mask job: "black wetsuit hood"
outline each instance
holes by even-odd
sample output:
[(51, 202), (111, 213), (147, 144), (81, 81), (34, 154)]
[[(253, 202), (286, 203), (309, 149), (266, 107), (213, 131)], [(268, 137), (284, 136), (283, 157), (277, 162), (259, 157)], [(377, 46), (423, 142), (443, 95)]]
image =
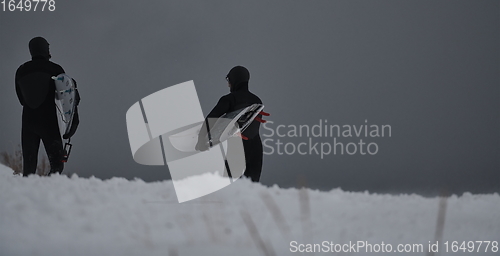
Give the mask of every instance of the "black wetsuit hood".
[(248, 70), (245, 67), (241, 66), (234, 66), (229, 72), (226, 77), (228, 81), (231, 85), (230, 90), (232, 92), (240, 90), (248, 90), (248, 82), (250, 78), (250, 74)]
[(45, 38), (41, 37), (34, 37), (36, 38), (31, 39), (29, 43), (29, 50), (32, 57), (32, 59), (39, 59), (41, 58), (49, 60), (51, 57), (49, 49), (49, 44)]

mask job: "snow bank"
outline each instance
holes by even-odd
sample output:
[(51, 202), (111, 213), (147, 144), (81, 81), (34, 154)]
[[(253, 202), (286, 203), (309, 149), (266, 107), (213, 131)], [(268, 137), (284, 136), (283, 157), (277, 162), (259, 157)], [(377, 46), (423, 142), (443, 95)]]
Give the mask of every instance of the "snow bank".
[[(395, 251), (398, 244), (421, 244), (426, 251), (397, 253), (392, 255), (425, 255), (430, 241), (434, 242), (440, 202), (440, 198), (426, 198), (416, 195), (382, 195), (346, 192), (338, 189), (327, 192), (267, 187), (244, 180), (240, 180), (220, 191), (199, 199), (179, 204), (171, 181), (148, 183), (138, 180), (130, 181), (120, 178), (105, 180), (63, 176), (43, 177), (33, 176), (26, 178), (12, 175), (12, 170), (0, 165), (0, 255), (247, 255), (291, 255), (293, 250), (307, 247), (307, 243), (320, 244), (325, 241), (340, 244), (356, 243), (360, 241), (373, 244), (390, 244)], [(449, 241), (450, 246), (453, 241), (500, 241), (500, 195), (465, 195), (448, 197), (443, 213), (445, 217), (442, 242)], [(439, 244), (439, 255), (499, 255), (489, 248), (488, 252), (463, 253), (455, 252), (444, 253), (445, 245)], [(370, 255), (378, 253), (360, 250), (352, 255)], [(314, 254), (349, 255), (352, 253), (323, 253)]]

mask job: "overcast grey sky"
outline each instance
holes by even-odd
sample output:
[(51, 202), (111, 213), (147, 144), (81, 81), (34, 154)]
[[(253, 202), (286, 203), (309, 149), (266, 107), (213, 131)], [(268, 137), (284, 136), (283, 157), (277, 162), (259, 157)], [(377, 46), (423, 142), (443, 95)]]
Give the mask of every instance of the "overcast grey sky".
[[(208, 113), (220, 97), (228, 92), (224, 78), (230, 68), (236, 65), (246, 66), (251, 71), (250, 90), (260, 96), (271, 114), (269, 128), (285, 125), (281, 132), (289, 132), (289, 125), (314, 125), (327, 120), (328, 125), (391, 125), (391, 137), (339, 137), (337, 143), (377, 143), (377, 154), (329, 154), (322, 158), (315, 154), (265, 155), (262, 183), (290, 187), (303, 182), (310, 187), (325, 190), (340, 187), (346, 190), (378, 192), (434, 194), (444, 189), (457, 193), (468, 191), (477, 193), (500, 192), (500, 60), (499, 1), (493, 1), (168, 1), (56, 1), (56, 11), (18, 12), (1, 11), (0, 16), (0, 47), (2, 84), (0, 88), (0, 151), (10, 151), (20, 142), (21, 110), (14, 89), (14, 75), (18, 66), (30, 59), (27, 41), (36, 36), (44, 36), (51, 43), (52, 61), (62, 65), (68, 74), (77, 80), (82, 98), (80, 108), (81, 124), (73, 140), (73, 152), (64, 172), (82, 176), (139, 178), (149, 181), (169, 179), (168, 167), (140, 166), (133, 161), (126, 131), (125, 114), (129, 107), (143, 97), (169, 86), (194, 79), (204, 113)], [(266, 143), (274, 148), (278, 140), (296, 147), (301, 143), (334, 143), (334, 137), (278, 137), (275, 133)], [(269, 135), (271, 131), (262, 129), (261, 135)]]

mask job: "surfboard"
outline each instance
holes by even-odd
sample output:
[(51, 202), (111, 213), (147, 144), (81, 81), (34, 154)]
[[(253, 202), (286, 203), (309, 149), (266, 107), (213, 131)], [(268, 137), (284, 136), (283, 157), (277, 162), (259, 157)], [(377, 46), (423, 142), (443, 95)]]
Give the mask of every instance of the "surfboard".
[(217, 121), (210, 131), (206, 138), (207, 142), (210, 147), (214, 146), (228, 139), (229, 137), (236, 136), (244, 132), (255, 118), (262, 110), (265, 106), (262, 104), (254, 104), (245, 108), (228, 113), (222, 116)]
[(76, 105), (75, 104), (75, 86), (71, 77), (64, 73), (51, 77), (55, 82), (55, 89), (56, 87), (55, 96), (56, 112), (57, 112), (59, 128), (62, 137), (69, 132), (72, 123)]
[(76, 88), (72, 78), (64, 73), (52, 77), (55, 83), (55, 97), (56, 111), (60, 133), (63, 140), (65, 142), (63, 150), (64, 150), (62, 161), (66, 163), (68, 159), (71, 152), (72, 144), (70, 144), (70, 138), (65, 138), (64, 134), (65, 135), (69, 133), (73, 122), (74, 116), (76, 109)]
[[(252, 123), (265, 106), (262, 104), (254, 104), (247, 107), (227, 113), (222, 116), (215, 121), (209, 123), (215, 123), (208, 132), (205, 138), (207, 148), (213, 147), (227, 140), (231, 137), (239, 136)], [(203, 125), (203, 122), (196, 126), (176, 134), (169, 136), (169, 139), (172, 145), (178, 150), (184, 152), (193, 152), (197, 151), (195, 148), (198, 141), (198, 135)]]

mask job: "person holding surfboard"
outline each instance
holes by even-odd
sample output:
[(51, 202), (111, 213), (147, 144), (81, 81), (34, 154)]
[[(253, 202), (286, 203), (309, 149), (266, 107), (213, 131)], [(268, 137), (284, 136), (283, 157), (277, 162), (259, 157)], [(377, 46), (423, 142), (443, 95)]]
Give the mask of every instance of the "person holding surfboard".
[[(248, 87), (250, 76), (249, 70), (242, 66), (236, 66), (230, 70), (226, 77), (227, 82), (230, 89), (230, 93), (221, 97), (216, 105), (207, 116), (204, 124), (201, 128), (196, 149), (200, 151), (209, 150), (206, 142), (207, 134), (211, 125), (208, 120), (215, 120), (227, 113), (247, 107), (256, 104), (262, 104), (261, 99), (257, 96), (249, 91)], [(245, 153), (246, 167), (244, 175), (257, 183), (260, 179), (263, 161), (263, 148), (259, 132), (261, 116), (260, 114), (245, 130), (241, 136), (243, 140), (243, 145)]]
[(15, 77), (15, 85), (16, 91), (19, 101), (23, 107), (21, 140), (23, 157), (23, 176), (27, 176), (36, 172), (40, 140), (42, 141), (49, 160), (51, 169), (49, 174), (58, 173), (62, 173), (65, 164), (62, 162), (63, 150), (62, 139), (60, 134), (56, 112), (56, 108), (54, 99), (55, 95), (55, 86), (54, 81), (51, 77), (64, 73), (64, 69), (59, 65), (50, 61), (51, 57), (47, 40), (42, 37), (35, 37), (29, 41), (29, 49), (32, 60), (23, 64), (17, 69)]

